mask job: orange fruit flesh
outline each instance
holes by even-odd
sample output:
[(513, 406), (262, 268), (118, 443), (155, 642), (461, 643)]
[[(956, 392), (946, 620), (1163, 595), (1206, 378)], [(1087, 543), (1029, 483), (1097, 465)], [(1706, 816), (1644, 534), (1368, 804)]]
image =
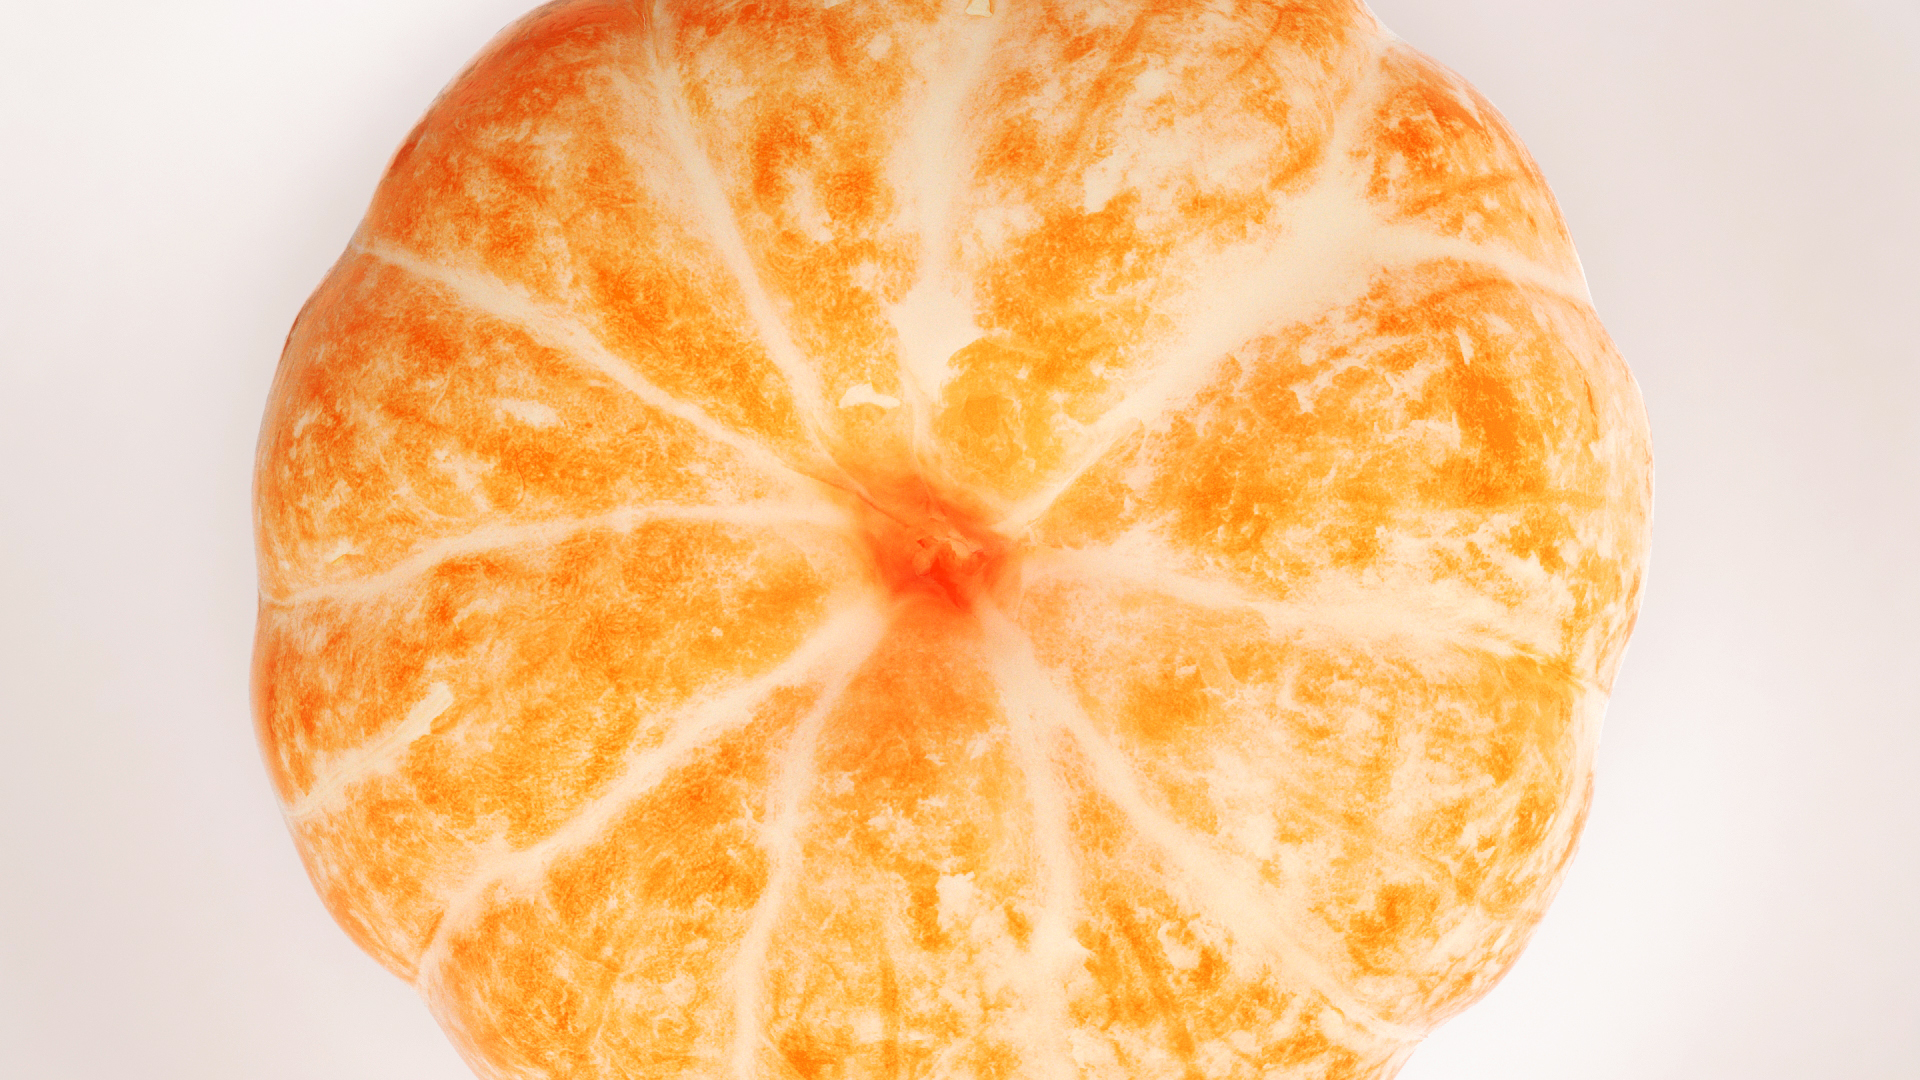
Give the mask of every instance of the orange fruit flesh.
[[(294, 327), (262, 436), (258, 497), (263, 595), (255, 664), (257, 727), (301, 853), (328, 908), (367, 951), (416, 984), (475, 1071), (489, 1077), (1387, 1077), (1426, 1031), (1482, 994), (1516, 958), (1571, 857), (1586, 804), (1599, 717), (1637, 603), (1648, 509), (1646, 439), (1636, 391), (1589, 307), (1551, 197), (1490, 106), (1347, 4), (1308, 5), (1280, 19), (1163, 13), (1124, 20), (1041, 2), (979, 16), (905, 4), (662, 9), (580, 1), (549, 6), (503, 37), (446, 94), (396, 160), (361, 234)], [(973, 163), (964, 183), (925, 175), (948, 157)]]

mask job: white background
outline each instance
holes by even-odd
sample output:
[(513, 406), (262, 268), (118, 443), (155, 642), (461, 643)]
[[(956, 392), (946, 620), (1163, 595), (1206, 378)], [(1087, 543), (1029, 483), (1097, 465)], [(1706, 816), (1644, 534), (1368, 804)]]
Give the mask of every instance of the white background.
[[(1920, 8), (1913, 0), (1379, 0), (1385, 22), (1480, 85), (1528, 141), (1564, 204), (1602, 314), (1639, 377), (1652, 418), (1658, 472), (1655, 556), (1643, 616), (1610, 713), (1592, 826), (1560, 900), (1512, 976), (1418, 1053), (1403, 1080), (1907, 1080), (1920, 1075), (1920, 347)], [(467, 1080), (422, 1006), (333, 927), (304, 879), (256, 758), (245, 695), (253, 603), (248, 488), (254, 433), (281, 341), (298, 307), (345, 243), (387, 158), (439, 86), (530, 0), (11, 2), (0, 28), (0, 1076), (25, 1080)]]

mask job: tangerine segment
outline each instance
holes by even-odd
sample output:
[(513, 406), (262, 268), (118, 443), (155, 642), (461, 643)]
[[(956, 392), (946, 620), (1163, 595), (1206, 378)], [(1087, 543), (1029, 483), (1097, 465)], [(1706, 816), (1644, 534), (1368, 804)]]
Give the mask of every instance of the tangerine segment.
[(1050, 854), (1037, 844), (1036, 810), (973, 634), (956, 642), (951, 621), (909, 619), (896, 626), (821, 733), (811, 778), (793, 828), (795, 866), (752, 970), (760, 1038), (742, 1046), (736, 1075), (1038, 1075), (1051, 1039), (1041, 1004), (1055, 989), (1035, 964), (1038, 928), (1048, 921)]
[(489, 875), (468, 886), (447, 916), (420, 975), (421, 989), (457, 1045), (483, 1075), (544, 1075), (588, 1078), (723, 1075), (737, 1015), (730, 970), (775, 869), (761, 841), (781, 756), (821, 687), (777, 691), (750, 722), (696, 749), (576, 844), (539, 852), (514, 873)]
[(988, 30), (932, 3), (824, 5), (806, 0), (777, 0), (753, 5), (657, 5), (645, 15), (664, 80), (676, 94), (709, 175), (714, 204), (750, 259), (742, 277), (764, 294), (767, 326), (816, 385), (838, 459), (844, 463), (895, 462), (911, 452), (911, 407), (899, 407), (919, 391), (901, 370), (902, 331), (893, 310), (938, 253), (926, 249), (917, 227), (925, 216), (939, 212), (916, 169), (948, 158), (951, 137), (908, 127), (942, 108), (938, 72), (963, 63), (969, 38)]
[[(1187, 12), (1147, 12), (1113, 24), (1091, 10), (1042, 14), (982, 88), (980, 161), (960, 202), (966, 223), (954, 238), (980, 332), (947, 361), (930, 425), (939, 462), (969, 487), (1013, 509), (1047, 494), (1111, 438), (1110, 423), (1176, 400), (1223, 347), (1344, 287), (1345, 275), (1314, 249), (1331, 247), (1318, 232), (1366, 221), (1366, 213), (1344, 204), (1327, 213), (1318, 192), (1338, 191), (1348, 205), (1342, 160), (1328, 151), (1343, 115), (1364, 96), (1365, 44), (1312, 18), (1222, 19), (1197, 9)], [(1230, 64), (1235, 78), (1202, 77), (1202, 68)]]
[(454, 885), (483, 861), (526, 848), (565, 827), (690, 725), (726, 723), (758, 698), (729, 699), (745, 686), (763, 695), (804, 674), (808, 646), (831, 642), (835, 585), (857, 565), (832, 545), (799, 543), (741, 523), (665, 519), (580, 529), (549, 542), (451, 558), (375, 596), (333, 599), (263, 612), (255, 662), (261, 736), (316, 884), (342, 922), (388, 966), (409, 974)]
[(1649, 511), (1642, 415), (1625, 367), (1584, 305), (1480, 266), (1450, 260), (1412, 265), (1380, 276), (1366, 294), (1314, 321), (1254, 339), (1230, 353), (1188, 404), (1135, 431), (1083, 472), (1035, 524), (1037, 544), (1123, 550), (1143, 576), (1204, 578), (1261, 600), (1366, 608), (1390, 594), (1394, 618), (1444, 634), (1484, 626), (1575, 671), (1611, 670), (1623, 641), (1618, 635), (1639, 592), (1639, 563)]
[(1088, 576), (1034, 582), (1022, 613), (1041, 663), (1052, 669), (1091, 732), (1136, 779), (1143, 809), (1241, 864), (1270, 896), (1275, 914), (1355, 997), (1380, 1016), (1420, 1027), (1481, 992), (1515, 957), (1571, 851), (1585, 794), (1593, 691), (1566, 673), (1493, 638), (1438, 640), (1389, 626), (1363, 637), (1308, 617), (1289, 624), (1253, 607), (1214, 607), (1141, 585)]
[(1389, 221), (1419, 221), (1441, 234), (1458, 237), (1477, 245), (1509, 249), (1530, 261), (1574, 277), (1580, 272), (1572, 241), (1542, 174), (1498, 111), (1460, 76), (1410, 49), (1390, 50), (1383, 59), (1383, 90), (1362, 142), (1370, 146), (1366, 193)]
[(1083, 966), (1069, 987), (1071, 1003), (1065, 1033), (1077, 1076), (1098, 1080), (1279, 1075), (1347, 1079), (1385, 1075), (1403, 1048), (1405, 1038), (1376, 1031), (1380, 1023), (1350, 1002), (1335, 1004), (1298, 963), (1289, 963), (1275, 927), (1228, 914), (1219, 881), (1200, 880), (1137, 830), (1132, 815), (1101, 789), (1093, 767), (1084, 763), (1070, 773), (1073, 836), (1083, 869), (1083, 923), (1075, 938), (1084, 948)]
[(709, 418), (636, 380), (615, 360), (599, 355), (572, 316), (528, 304), (485, 270), (459, 271), (361, 254), (345, 258), (303, 310), (274, 385), (259, 452), (257, 512), (263, 593), (279, 601), (381, 577), (412, 559), (498, 543), (504, 536), (558, 520), (585, 520), (638, 507), (732, 506), (760, 499), (792, 499), (796, 478), (757, 444), (715, 438), (722, 430)]
[(740, 275), (746, 259), (737, 237), (714, 227), (702, 152), (688, 134), (679, 91), (663, 79), (629, 3), (575, 2), (543, 9), (500, 38), (445, 92), (396, 156), (357, 237), (358, 244), (407, 252), (435, 267), (481, 269), (534, 303), (564, 308), (601, 347), (663, 390), (795, 461), (817, 459), (807, 429), (819, 401), (766, 330), (762, 298)]

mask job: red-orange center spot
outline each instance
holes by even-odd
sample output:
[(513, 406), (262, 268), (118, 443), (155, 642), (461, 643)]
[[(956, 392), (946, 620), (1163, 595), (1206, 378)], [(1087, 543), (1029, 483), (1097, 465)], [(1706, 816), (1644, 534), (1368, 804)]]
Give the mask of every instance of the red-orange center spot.
[(989, 524), (951, 500), (942, 498), (923, 485), (909, 497), (877, 498), (865, 507), (863, 528), (877, 578), (898, 601), (928, 600), (960, 612), (973, 612), (982, 601), (1004, 606), (1018, 592), (1018, 545), (993, 531)]

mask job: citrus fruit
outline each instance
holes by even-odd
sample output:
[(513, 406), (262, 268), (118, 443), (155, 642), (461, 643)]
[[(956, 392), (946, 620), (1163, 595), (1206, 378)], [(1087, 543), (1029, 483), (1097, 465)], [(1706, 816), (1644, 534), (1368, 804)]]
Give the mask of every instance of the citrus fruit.
[(1391, 1076), (1422, 1035), (1482, 994), (1514, 961), (1563, 874), (1582, 824), (1602, 711), (1635, 613), (1647, 543), (1650, 455), (1637, 389), (1594, 314), (1567, 232), (1537, 169), (1488, 103), (1349, 2), (1062, 3), (1044, 0), (625, 3), (564, 0), (508, 29), (447, 89), (396, 156), (354, 241), (296, 321), (270, 398), (256, 474), (262, 596), (255, 662), (256, 727), (300, 853), (327, 908), (364, 949), (416, 986), (475, 1071), (496, 1078), (1349, 1078)]

